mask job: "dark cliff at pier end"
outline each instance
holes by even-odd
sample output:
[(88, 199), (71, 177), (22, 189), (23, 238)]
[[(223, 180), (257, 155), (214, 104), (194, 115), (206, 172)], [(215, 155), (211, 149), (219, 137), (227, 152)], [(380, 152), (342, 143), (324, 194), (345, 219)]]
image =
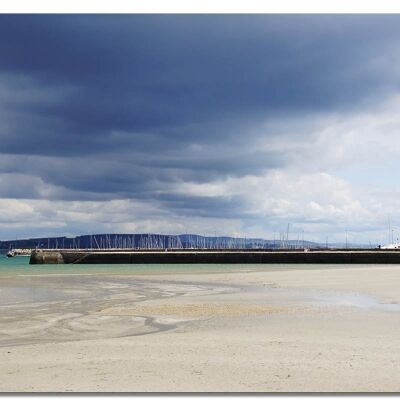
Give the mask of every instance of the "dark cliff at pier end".
[(159, 264), (190, 264), (194, 263), (215, 264), (247, 264), (294, 263), (359, 264), (400, 264), (400, 251), (394, 250), (366, 250), (362, 249), (330, 250), (280, 250), (248, 250), (240, 249), (202, 250), (198, 249), (194, 250), (131, 250), (127, 249), (121, 250), (71, 250), (67, 249), (49, 250), (32, 250), (30, 264)]

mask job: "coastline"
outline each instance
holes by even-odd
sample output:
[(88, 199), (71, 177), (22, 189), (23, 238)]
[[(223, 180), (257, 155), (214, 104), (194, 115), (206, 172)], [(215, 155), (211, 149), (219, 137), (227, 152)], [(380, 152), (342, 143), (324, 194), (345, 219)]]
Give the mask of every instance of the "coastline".
[(311, 391), (399, 391), (400, 362), (398, 329), (400, 322), (399, 266), (351, 266), (346, 267), (235, 272), (160, 274), (117, 274), (0, 276), (1, 291), (19, 289), (24, 302), (2, 305), (0, 324), (0, 374), (7, 378), (0, 382), (0, 391), (75, 391), (217, 391), (261, 391), (274, 392)]

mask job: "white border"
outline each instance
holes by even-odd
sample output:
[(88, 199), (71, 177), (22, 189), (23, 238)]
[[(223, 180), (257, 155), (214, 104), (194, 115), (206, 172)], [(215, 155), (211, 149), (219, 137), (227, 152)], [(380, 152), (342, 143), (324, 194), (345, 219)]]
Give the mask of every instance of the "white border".
[(185, 0), (71, 0), (67, 1), (31, 0), (9, 0), (0, 2), (0, 13), (400, 13), (400, 2), (395, 0), (295, 0)]
[[(253, 400), (259, 398), (263, 398), (266, 400), (292, 400), (295, 398), (296, 392), (291, 394), (269, 394), (268, 392), (262, 393), (258, 392), (256, 397), (247, 394), (223, 393), (224, 397), (210, 393), (193, 392), (193, 394), (202, 394), (201, 398), (212, 400), (231, 399), (235, 400), (239, 399), (244, 400)], [(185, 400), (189, 400), (193, 399), (193, 396), (178, 393), (174, 394), (167, 393), (168, 398), (161, 394), (151, 395), (151, 393), (145, 395), (130, 393), (130, 394), (134, 400), (147, 400), (151, 399), (160, 400), (170, 399)], [(307, 399), (314, 400), (318, 399), (325, 400), (337, 400), (338, 397), (334, 394), (330, 393), (326, 393), (322, 396), (321, 394), (303, 394), (300, 391), (301, 399)], [(353, 393), (357, 395), (357, 399), (366, 399), (387, 400), (387, 398), (384, 394), (379, 395), (375, 394), (369, 395), (366, 393)], [(117, 394), (113, 395), (101, 395), (101, 391), (97, 397), (94, 391), (92, 398), (106, 400), (120, 400), (121, 396)], [(38, 393), (37, 394), (36, 398), (52, 400), (59, 400), (63, 393), (57, 394), (53, 394), (45, 396)], [(79, 393), (68, 392), (69, 395), (73, 394), (72, 398), (78, 400), (86, 400), (88, 397)], [(354, 400), (353, 395), (336, 393), (340, 395), (340, 400)], [(15, 400), (16, 395), (6, 395), (1, 397), (6, 400)], [(392, 394), (394, 398), (399, 398), (397, 394)]]

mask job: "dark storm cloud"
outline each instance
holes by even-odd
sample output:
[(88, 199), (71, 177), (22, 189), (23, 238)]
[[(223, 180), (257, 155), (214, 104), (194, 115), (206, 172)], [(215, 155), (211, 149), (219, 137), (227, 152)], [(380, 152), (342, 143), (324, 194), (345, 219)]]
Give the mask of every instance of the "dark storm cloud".
[(216, 197), (196, 196), (174, 195), (165, 194), (160, 196), (160, 199), (167, 208), (178, 213), (183, 216), (190, 216), (195, 215), (201, 217), (211, 217), (218, 218), (222, 216), (225, 218), (243, 218), (244, 214), (242, 200), (237, 197)]
[(30, 174), (59, 189), (52, 192), (26, 188), (26, 197), (91, 198), (114, 198), (125, 197), (162, 199), (168, 207), (183, 209), (237, 209), (235, 204), (208, 204), (209, 200), (174, 196), (164, 197), (170, 182), (193, 181), (203, 182), (228, 176), (243, 176), (286, 165), (287, 154), (258, 149), (253, 144), (262, 136), (267, 144), (274, 132), (260, 132), (255, 128), (269, 118), (310, 112), (340, 110), (350, 112), (375, 95), (397, 89), (399, 83), (390, 72), (396, 68), (395, 62), (399, 56), (399, 16), (302, 16), (256, 15), (239, 16), (137, 15), (81, 16), (44, 15), (26, 16), (0, 15), (0, 153), (9, 160), (0, 164), (0, 171)]

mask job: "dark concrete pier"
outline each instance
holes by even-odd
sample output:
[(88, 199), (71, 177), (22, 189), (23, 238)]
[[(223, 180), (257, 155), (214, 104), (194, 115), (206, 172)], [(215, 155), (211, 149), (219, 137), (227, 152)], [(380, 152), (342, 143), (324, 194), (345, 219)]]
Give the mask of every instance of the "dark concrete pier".
[(305, 250), (301, 249), (291, 250), (240, 249), (222, 249), (218, 250), (192, 249), (169, 249), (139, 250), (135, 249), (85, 250), (56, 249), (46, 250), (41, 249), (32, 251), (30, 264), (190, 264), (194, 263), (215, 264), (253, 264), (286, 263), (367, 264), (400, 264), (400, 251), (377, 249), (370, 250), (360, 249), (339, 249), (335, 250), (323, 249), (317, 249)]

